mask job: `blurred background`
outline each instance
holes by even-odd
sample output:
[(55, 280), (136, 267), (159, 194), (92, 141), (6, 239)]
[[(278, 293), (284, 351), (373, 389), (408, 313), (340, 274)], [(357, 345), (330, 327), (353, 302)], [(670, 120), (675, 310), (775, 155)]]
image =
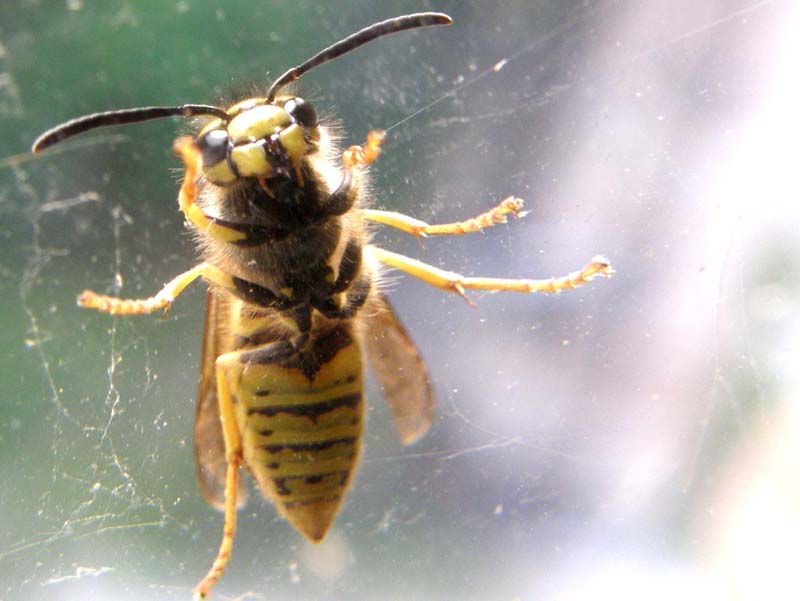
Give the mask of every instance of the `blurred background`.
[(14, 600), (101, 599), (186, 599), (216, 553), (223, 519), (202, 500), (194, 476), (192, 430), (202, 335), (204, 286), (187, 290), (166, 317), (112, 318), (76, 308), (75, 297), (84, 288), (136, 297), (149, 295), (196, 259), (175, 200), (181, 172), (169, 146), (191, 124), (167, 120), (94, 132), (33, 158), (27, 149), (42, 130), (76, 115), (135, 106), (222, 102), (265, 89), (271, 79), (323, 47), (377, 20), (425, 9), (451, 13), (453, 26), (394, 35), (305, 75), (300, 87), (322, 113), (339, 122), (345, 144), (359, 143), (371, 128), (390, 129), (384, 154), (372, 169), (375, 205), (440, 223), (476, 215), (512, 193), (527, 200), (526, 218), (468, 237), (417, 241), (393, 232), (377, 232), (381, 245), (469, 275), (544, 277), (575, 271), (598, 252), (612, 260), (617, 276), (556, 297), (473, 293), (477, 308), (403, 276), (389, 278), (391, 297), (429, 365), (438, 399), (436, 420), (425, 440), (403, 449), (372, 381), (365, 451), (355, 484), (325, 544), (312, 548), (254, 493), (242, 513), (232, 561), (213, 597), (217, 599), (709, 599), (788, 599), (796, 596), (796, 542), (800, 536), (800, 350), (797, 153), (800, 7), (793, 1), (405, 1), (111, 2), (4, 0), (0, 6), (0, 288), (0, 599)]

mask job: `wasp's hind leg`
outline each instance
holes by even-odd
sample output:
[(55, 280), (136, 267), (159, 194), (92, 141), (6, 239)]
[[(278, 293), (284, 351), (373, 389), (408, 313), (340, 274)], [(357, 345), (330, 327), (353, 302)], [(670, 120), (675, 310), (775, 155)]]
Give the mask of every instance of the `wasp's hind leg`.
[(211, 567), (205, 576), (194, 589), (194, 599), (198, 601), (206, 599), (211, 589), (222, 575), (230, 559), (236, 530), (237, 493), (239, 484), (239, 469), (242, 463), (242, 449), (241, 436), (235, 417), (232, 392), (229, 377), (240, 368), (240, 352), (230, 352), (217, 358), (215, 368), (220, 417), (224, 440), (227, 466), (226, 475), (223, 535), (217, 555)]

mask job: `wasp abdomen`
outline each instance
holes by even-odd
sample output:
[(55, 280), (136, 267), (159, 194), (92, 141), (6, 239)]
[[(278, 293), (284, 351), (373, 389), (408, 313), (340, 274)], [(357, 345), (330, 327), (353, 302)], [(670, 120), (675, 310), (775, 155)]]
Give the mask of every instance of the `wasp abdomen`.
[(233, 387), (239, 428), (242, 435), (245, 462), (266, 495), (298, 530), (314, 542), (323, 538), (340, 506), (358, 458), (363, 421), (363, 386), (361, 353), (349, 322), (343, 321), (329, 327), (327, 331), (313, 331), (305, 348), (297, 351), (288, 341), (279, 341), (240, 351), (241, 374)]

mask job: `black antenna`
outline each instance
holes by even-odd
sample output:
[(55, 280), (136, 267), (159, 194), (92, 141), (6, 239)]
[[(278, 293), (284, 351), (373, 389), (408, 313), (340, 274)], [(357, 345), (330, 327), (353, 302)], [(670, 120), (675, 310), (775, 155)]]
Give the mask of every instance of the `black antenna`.
[(206, 115), (213, 115), (227, 122), (229, 116), (226, 111), (218, 107), (207, 105), (188, 104), (176, 107), (145, 107), (102, 112), (75, 118), (48, 130), (39, 136), (33, 144), (31, 151), (35, 154), (51, 146), (81, 133), (101, 127), (130, 124), (173, 116), (190, 117)]
[(379, 22), (363, 29), (324, 49), (303, 63), (288, 70), (273, 83), (269, 90), (267, 98), (268, 102), (272, 102), (279, 89), (291, 82), (295, 81), (306, 72), (318, 66), (341, 56), (367, 43), (384, 36), (406, 30), (430, 26), (447, 25), (452, 24), (452, 19), (447, 15), (442, 13), (429, 12), (425, 13), (417, 13), (398, 17)]
[[(224, 109), (209, 105), (188, 104), (176, 107), (145, 107), (97, 113), (72, 119), (46, 131), (36, 139), (31, 150), (35, 154), (55, 144), (82, 133), (101, 127), (122, 125), (175, 116), (190, 117), (206, 115), (215, 116), (226, 122), (230, 117)], [(375, 39), (401, 31), (429, 26), (448, 25), (452, 23), (452, 19), (444, 13), (427, 12), (401, 16), (376, 23), (353, 34), (321, 51), (303, 63), (288, 70), (271, 85), (268, 94), (267, 102), (272, 102), (278, 90), (311, 69), (341, 56)]]

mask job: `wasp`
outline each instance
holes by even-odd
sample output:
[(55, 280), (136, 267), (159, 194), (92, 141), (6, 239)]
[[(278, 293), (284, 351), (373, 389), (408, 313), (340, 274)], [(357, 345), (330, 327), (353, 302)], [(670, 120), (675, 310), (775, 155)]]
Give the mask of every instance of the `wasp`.
[(433, 286), (465, 297), (466, 289), (555, 293), (584, 284), (595, 276), (613, 273), (607, 259), (596, 257), (582, 269), (563, 277), (538, 280), (467, 277), (370, 245), (367, 224), (373, 221), (418, 237), (468, 234), (522, 215), (522, 200), (511, 196), (478, 217), (435, 226), (396, 212), (370, 209), (366, 192), (367, 168), (380, 156), (384, 133), (372, 130), (364, 143), (339, 151), (329, 129), (308, 101), (283, 89), (308, 71), (383, 36), (410, 29), (451, 24), (450, 16), (439, 13), (416, 13), (373, 24), (332, 45), (277, 77), (263, 97), (248, 98), (225, 109), (213, 105), (187, 104), (176, 107), (145, 107), (97, 113), (70, 120), (43, 133), (32, 145), (33, 154), (88, 130), (168, 117), (205, 118), (197, 137), (179, 137), (172, 147), (186, 168), (178, 196), (179, 206), (194, 234), (202, 261), (146, 299), (123, 299), (86, 291), (78, 297), (78, 305), (117, 316), (166, 311), (187, 285), (200, 278), (208, 283), (201, 374), (194, 435), (198, 480), (205, 499), (225, 513), (222, 540), (213, 565), (194, 590), (195, 599), (204, 599), (223, 572), (230, 558), (236, 527), (236, 512), (246, 493), (239, 469), (246, 468), (263, 494), (294, 527), (312, 542), (320, 542), (333, 523), (358, 463), (364, 418), (363, 362), (367, 354), (404, 444), (414, 443), (430, 428), (435, 401), (425, 363), (378, 285), (381, 267), (398, 269)]

